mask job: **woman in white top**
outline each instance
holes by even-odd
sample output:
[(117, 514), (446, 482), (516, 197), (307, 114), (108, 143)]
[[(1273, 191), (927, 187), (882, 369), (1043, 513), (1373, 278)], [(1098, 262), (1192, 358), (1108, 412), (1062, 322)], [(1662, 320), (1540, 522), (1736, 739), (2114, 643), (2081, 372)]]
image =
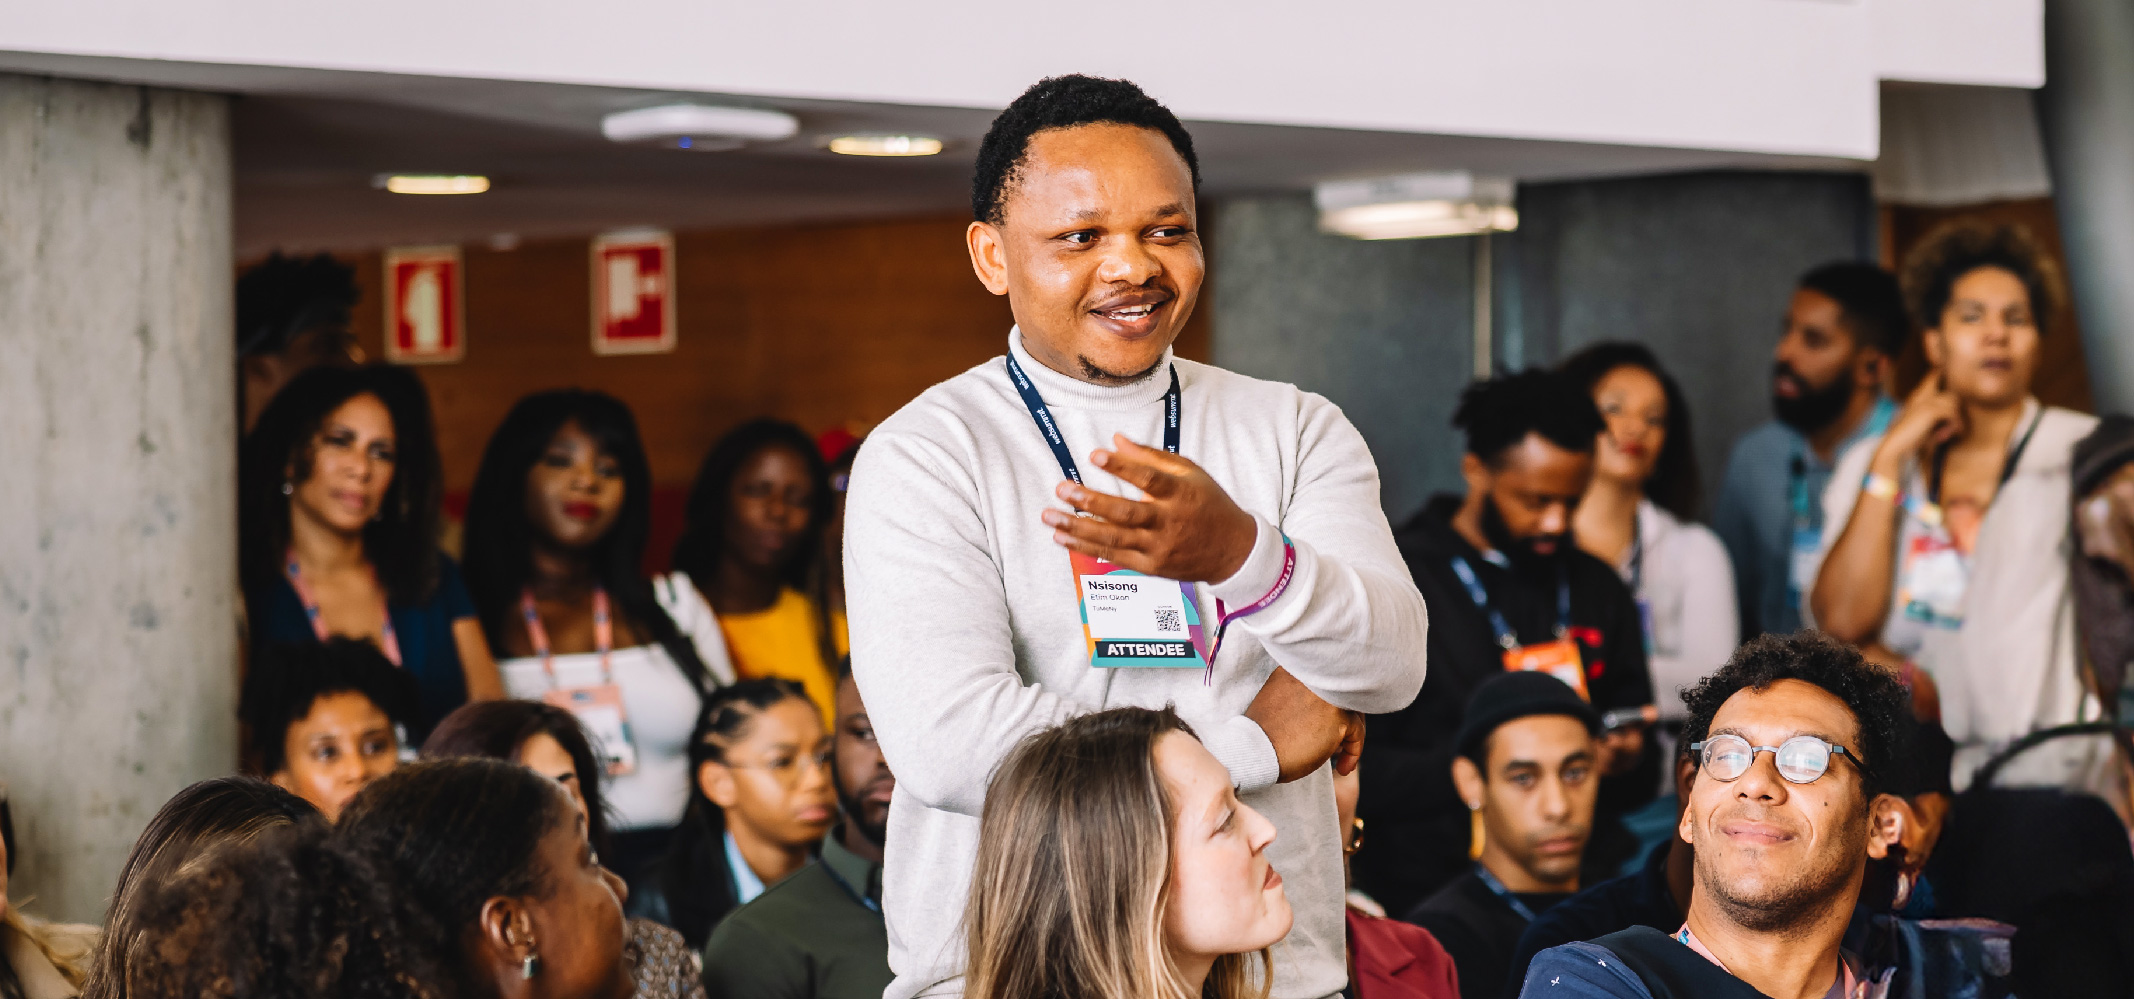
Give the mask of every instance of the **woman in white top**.
[[(2072, 446), (2096, 425), (2094, 417), (2042, 405), (2031, 395), (2041, 331), (2060, 302), (2057, 270), (2020, 228), (1956, 224), (1929, 235), (1908, 262), (1902, 280), (1932, 368), (1881, 436), (1863, 439), (1840, 458), (1825, 494), (1825, 554), (1805, 609), (1821, 629), (1866, 649), (1873, 659), (1925, 670), (1939, 690), (1939, 718), (1956, 745), (1954, 786), (1965, 788), (1974, 769), (2011, 741), (2038, 728), (2100, 716), (2078, 668), (2069, 582), (2070, 463)], [(2003, 772), (2002, 782), (2111, 791), (2109, 744), (2102, 740), (2059, 740), (2025, 753)]]
[[(1678, 721), (1687, 716), (1679, 691), (1715, 670), (1732, 654), (1740, 639), (1732, 566), (1724, 548), (1713, 531), (1693, 521), (1701, 493), (1688, 413), (1682, 392), (1644, 345), (1613, 341), (1589, 346), (1563, 363), (1564, 370), (1588, 388), (1606, 423), (1596, 445), (1593, 479), (1574, 515), (1574, 535), (1582, 549), (1617, 568), (1636, 598), (1645, 629), (1651, 679), (1661, 720)], [(1672, 788), (1671, 766), (1666, 787)]]
[(607, 771), (603, 785), (614, 822), (607, 864), (633, 883), (642, 868), (662, 854), (689, 797), (688, 740), (704, 691), (717, 685), (716, 675), (659, 605), (639, 568), (650, 522), (650, 471), (633, 417), (625, 404), (600, 392), (561, 390), (528, 395), (513, 408), (488, 443), (470, 498), (464, 538), (466, 580), (489, 643), (498, 651), (506, 691), (511, 697), (546, 701), (572, 711), (593, 741)]

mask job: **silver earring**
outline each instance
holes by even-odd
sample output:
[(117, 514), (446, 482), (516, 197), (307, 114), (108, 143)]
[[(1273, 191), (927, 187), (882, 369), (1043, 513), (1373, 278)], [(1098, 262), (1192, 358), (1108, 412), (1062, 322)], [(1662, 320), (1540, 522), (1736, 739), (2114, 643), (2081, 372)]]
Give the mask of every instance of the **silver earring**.
[(283, 495), (288, 496), (293, 494), (293, 483), (287, 480), (281, 484), (280, 490)]
[(521, 977), (525, 980), (531, 980), (539, 973), (540, 967), (538, 956), (529, 953), (522, 960), (521, 969)]

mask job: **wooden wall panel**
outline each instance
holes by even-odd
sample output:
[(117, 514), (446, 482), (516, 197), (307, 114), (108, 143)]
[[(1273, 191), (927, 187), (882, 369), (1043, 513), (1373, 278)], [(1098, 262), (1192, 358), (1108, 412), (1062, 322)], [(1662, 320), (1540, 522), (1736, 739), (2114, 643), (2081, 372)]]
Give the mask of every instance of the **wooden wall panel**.
[[(464, 248), (468, 345), (462, 362), (417, 368), (432, 392), (449, 492), (469, 489), (485, 441), (513, 402), (528, 392), (569, 385), (604, 390), (631, 403), (643, 428), (656, 482), (668, 487), (686, 486), (705, 451), (729, 428), (761, 414), (789, 419), (816, 433), (840, 424), (858, 433), (885, 418), (926, 387), (1002, 351), (1011, 318), (1005, 300), (988, 294), (972, 274), (964, 246), (962, 217), (677, 233), (678, 350), (667, 355), (595, 356), (589, 347), (589, 243), (584, 239), (527, 242), (514, 249)], [(352, 256), (364, 294), (353, 318), (359, 341), (369, 356), (382, 356), (381, 256), (372, 253)], [(1206, 295), (1178, 345), (1181, 355), (1201, 359), (1209, 355)]]

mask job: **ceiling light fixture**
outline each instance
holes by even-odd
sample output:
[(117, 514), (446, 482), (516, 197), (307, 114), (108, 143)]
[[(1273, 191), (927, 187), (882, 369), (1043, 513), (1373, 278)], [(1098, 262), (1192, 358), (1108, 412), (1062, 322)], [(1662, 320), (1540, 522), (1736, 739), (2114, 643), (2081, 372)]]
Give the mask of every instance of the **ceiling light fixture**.
[(1516, 230), (1519, 220), (1513, 204), (1515, 184), (1509, 178), (1479, 177), (1465, 171), (1443, 171), (1318, 184), (1314, 192), (1321, 231), (1369, 240), (1443, 237)]
[(459, 195), (484, 193), (490, 189), (490, 179), (481, 175), (448, 175), (382, 174), (374, 178), (374, 186), (396, 194), (433, 195)]
[(915, 157), (936, 155), (943, 150), (943, 141), (933, 137), (909, 135), (848, 135), (831, 138), (827, 145), (831, 152), (844, 155), (883, 157)]
[(602, 120), (602, 134), (613, 142), (640, 143), (697, 151), (721, 151), (737, 149), (749, 143), (786, 140), (799, 132), (799, 121), (793, 115), (773, 110), (688, 104), (673, 104), (607, 114)]

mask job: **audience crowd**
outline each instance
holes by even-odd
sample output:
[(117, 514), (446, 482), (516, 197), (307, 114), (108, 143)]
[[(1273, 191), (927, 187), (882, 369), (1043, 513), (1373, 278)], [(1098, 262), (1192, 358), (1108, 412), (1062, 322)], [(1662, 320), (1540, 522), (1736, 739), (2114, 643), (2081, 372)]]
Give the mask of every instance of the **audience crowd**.
[[(1015, 314), (1004, 355), (931, 388), (860, 441), (764, 418), (734, 429), (702, 460), (667, 574), (647, 577), (652, 475), (631, 407), (599, 391), (549, 390), (520, 399), (487, 441), (452, 554), (426, 390), (408, 369), (364, 363), (344, 330), (354, 291), (329, 260), (272, 259), (240, 280), (243, 772), (185, 787), (147, 822), (96, 927), (40, 922), (0, 893), (0, 999), (915, 997), (1114, 999), (1625, 997), (2083, 997), (2134, 993), (2134, 894), (2122, 688), (2134, 633), (2134, 425), (2039, 403), (2040, 336), (2062, 299), (2058, 266), (2020, 228), (1957, 224), (1928, 236), (1896, 276), (1868, 263), (1830, 263), (1800, 277), (1774, 348), (1771, 421), (1734, 442), (1707, 525), (1685, 392), (1649, 347), (1617, 341), (1469, 385), (1456, 406), (1463, 487), (1389, 523), (1372, 454), (1339, 410), (1319, 396), (1172, 355), (1203, 284), (1193, 137), (1132, 83), (1073, 76), (1043, 80), (998, 116), (978, 152), (968, 244), (978, 279)], [(1895, 362), (1916, 340), (1928, 371), (1900, 397)], [(0, 785), (0, 856), (14, 872), (13, 826)]]

